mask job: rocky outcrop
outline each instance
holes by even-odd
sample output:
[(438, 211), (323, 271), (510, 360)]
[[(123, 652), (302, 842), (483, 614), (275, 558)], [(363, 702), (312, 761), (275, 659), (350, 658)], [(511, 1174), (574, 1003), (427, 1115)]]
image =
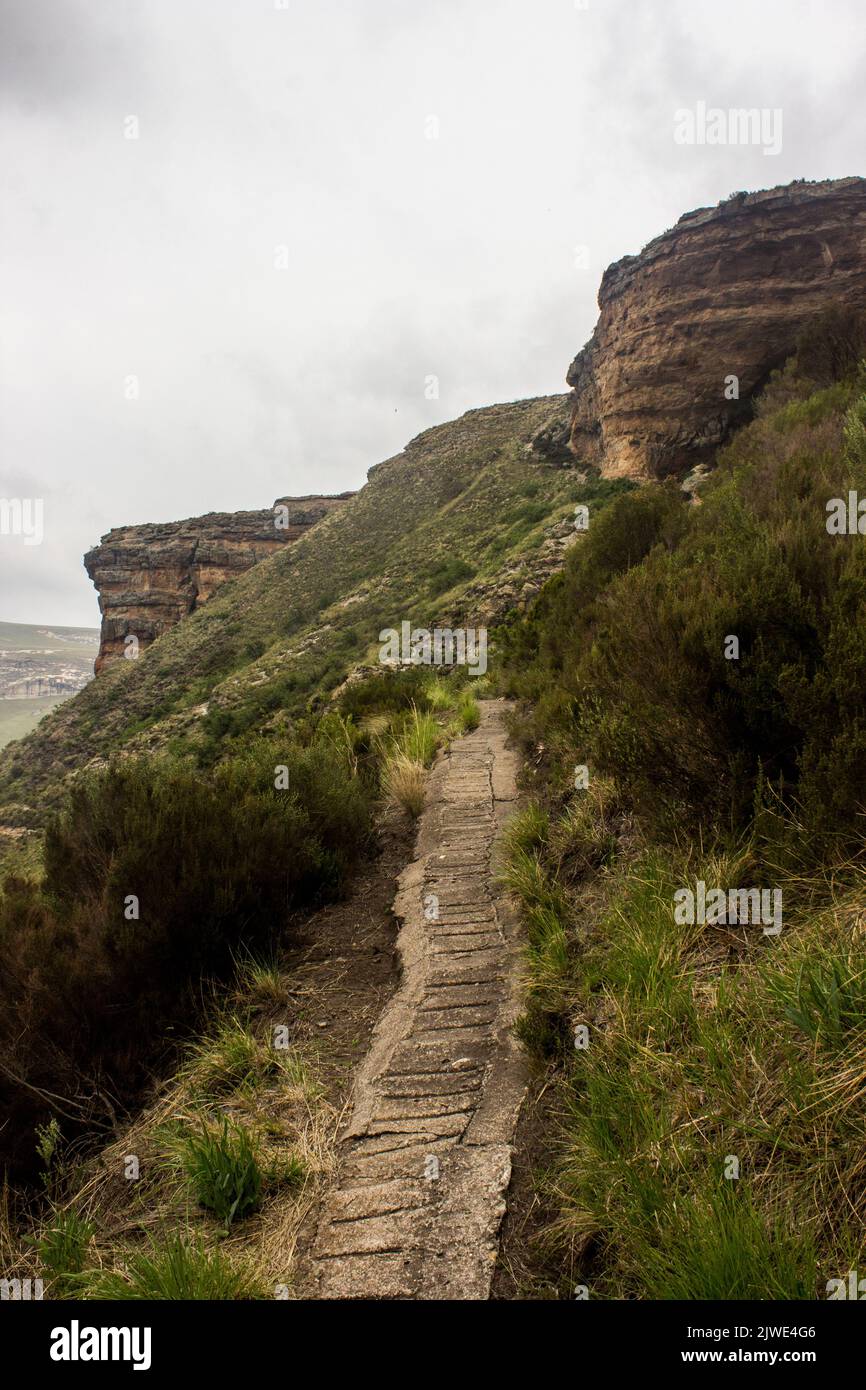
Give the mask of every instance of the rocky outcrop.
[(831, 305), (866, 308), (866, 179), (849, 178), (818, 183), (800, 182), (752, 194), (739, 193), (715, 207), (690, 212), (636, 256), (628, 256), (607, 268), (599, 292), (600, 316), (592, 338), (571, 364), (566, 380), (575, 389), (570, 446), (578, 461), (600, 467), (604, 476), (660, 477), (688, 472), (723, 441), (774, 368), (790, 356), (802, 327)]
[(294, 542), (328, 513), (355, 494), (348, 492), (335, 496), (312, 496), (278, 499), (270, 510), (210, 514), (178, 522), (131, 526), (112, 530), (84, 558), (85, 567), (98, 592), (102, 617), (100, 649), (95, 664), (96, 673), (131, 648), (141, 650), (207, 600), (220, 585), (283, 546)]

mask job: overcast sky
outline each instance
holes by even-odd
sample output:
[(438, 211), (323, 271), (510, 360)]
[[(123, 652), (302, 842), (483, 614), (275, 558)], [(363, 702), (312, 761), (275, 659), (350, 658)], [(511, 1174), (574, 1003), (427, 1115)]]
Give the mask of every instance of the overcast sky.
[[(81, 554), (112, 526), (268, 505), (280, 494), (338, 491), (363, 484), (367, 467), (394, 453), (417, 432), (474, 406), (563, 390), (567, 364), (593, 328), (599, 277), (606, 264), (639, 248), (685, 212), (729, 195), (788, 181), (864, 173), (863, 0), (568, 0), (0, 0), (0, 126), (4, 202), (0, 219), (0, 498), (44, 500), (44, 541), (26, 546), (22, 535), (0, 534), (0, 620), (96, 625), (98, 603), (81, 564)], [(674, 111), (709, 106), (782, 108), (783, 151), (770, 157), (758, 146), (682, 146), (674, 141)], [(424, 389), (429, 376), (439, 377), (439, 398)]]

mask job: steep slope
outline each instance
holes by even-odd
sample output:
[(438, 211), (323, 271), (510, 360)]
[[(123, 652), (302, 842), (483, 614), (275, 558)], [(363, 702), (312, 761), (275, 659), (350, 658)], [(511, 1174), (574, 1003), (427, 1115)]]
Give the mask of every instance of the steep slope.
[(490, 625), (527, 600), (562, 562), (575, 503), (596, 501), (632, 480), (678, 474), (703, 458), (748, 413), (751, 396), (794, 348), (803, 326), (822, 311), (866, 307), (866, 180), (852, 178), (736, 195), (725, 203), (685, 215), (675, 228), (606, 271), (599, 295), (601, 314), (595, 335), (568, 371), (574, 393), (476, 410), (420, 435), (400, 454), (370, 470), (368, 486), (298, 539), (230, 582), (134, 662), (115, 662), (99, 681), (50, 717), (32, 737), (0, 757), (0, 824), (31, 824), (61, 788), (64, 774), (120, 747), (168, 747), (212, 763), (233, 736), (304, 714), (311, 698), (327, 696), (353, 667), (375, 660), (379, 631), (409, 620), (423, 625)]
[(743, 416), (753, 395), (792, 351), (803, 324), (833, 303), (852, 309), (866, 307), (866, 179), (849, 178), (818, 183), (800, 182), (752, 194), (739, 193), (715, 207), (686, 213), (673, 228), (648, 244), (638, 256), (627, 256), (606, 269), (598, 296), (600, 315), (593, 337), (571, 364), (567, 379), (575, 391), (570, 443), (579, 460), (599, 466), (605, 476), (655, 477), (684, 472), (709, 455)]
[(568, 396), (562, 395), (482, 409), (417, 436), (401, 454), (371, 469), (367, 486), (294, 543), (221, 587), (205, 606), (168, 631), (134, 661), (114, 662), (95, 682), (0, 759), (0, 791), (6, 823), (34, 824), (43, 805), (58, 795), (65, 774), (122, 746), (163, 746), (215, 756), (231, 734), (303, 713), (311, 693), (327, 694), (355, 663), (376, 659), (379, 630), (409, 619), (431, 626), (444, 619), (484, 625), (537, 590), (546, 574), (559, 566), (572, 528), (573, 505), (582, 499), (580, 479), (528, 450), (531, 438), (549, 422), (566, 423)]
[(590, 1300), (800, 1300), (839, 1297), (840, 1271), (861, 1268), (866, 1250), (863, 1187), (866, 872), (862, 844), (866, 812), (866, 552), (857, 528), (838, 534), (828, 524), (837, 500), (866, 495), (866, 314), (845, 347), (834, 323), (820, 353), (820, 330), (764, 390), (753, 419), (721, 453), (696, 505), (684, 505), (677, 488), (648, 485), (614, 500), (525, 618), (499, 637), (506, 693), (527, 698), (520, 725), (536, 798), (509, 829), (508, 879), (524, 909), (526, 995), (518, 1033), (539, 1066), (514, 1169), (522, 1195), (507, 1236), (503, 1295), (572, 1298), (581, 1284)]

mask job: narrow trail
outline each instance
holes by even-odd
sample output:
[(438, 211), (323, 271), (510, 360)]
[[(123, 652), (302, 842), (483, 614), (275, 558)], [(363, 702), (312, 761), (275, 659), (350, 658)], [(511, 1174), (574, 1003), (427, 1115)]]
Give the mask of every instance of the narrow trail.
[(482, 702), (480, 728), (454, 743), (431, 773), (413, 861), (400, 876), (394, 908), (402, 923), (398, 941), (403, 970), (401, 984), (380, 1017), (355, 1082), (352, 1114), (341, 1140), (341, 1160), (335, 1185), (324, 1198), (310, 1255), (305, 1295), (320, 1298), (486, 1299), (489, 1295), (511, 1167), (511, 1143), (525, 1089), (523, 1064), (511, 1028), (516, 1012), (515, 984), (519, 949), (515, 919), (495, 881), (496, 841), (516, 795), (517, 755), (506, 747), (505, 701)]

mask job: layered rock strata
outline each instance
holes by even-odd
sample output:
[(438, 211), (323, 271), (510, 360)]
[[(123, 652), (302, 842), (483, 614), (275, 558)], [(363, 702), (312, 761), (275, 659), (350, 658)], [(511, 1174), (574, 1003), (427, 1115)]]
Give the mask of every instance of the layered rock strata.
[(270, 510), (210, 514), (178, 522), (129, 526), (111, 530), (84, 558), (85, 567), (98, 592), (102, 617), (100, 649), (94, 666), (97, 674), (109, 663), (123, 656), (130, 647), (144, 649), (182, 618), (205, 603), (219, 586), (283, 546), (294, 542), (331, 511), (355, 494), (349, 492), (334, 496), (312, 496), (278, 499)]
[(738, 193), (719, 205), (686, 213), (673, 228), (649, 243), (639, 255), (628, 256), (608, 267), (598, 295), (600, 314), (593, 336), (571, 364), (566, 378), (574, 391), (570, 444), (579, 461), (599, 467), (604, 475), (649, 478), (684, 473), (710, 455), (747, 411), (750, 399), (794, 349), (802, 328), (833, 305), (866, 309), (866, 180), (854, 177), (818, 183), (799, 182), (751, 194)]

